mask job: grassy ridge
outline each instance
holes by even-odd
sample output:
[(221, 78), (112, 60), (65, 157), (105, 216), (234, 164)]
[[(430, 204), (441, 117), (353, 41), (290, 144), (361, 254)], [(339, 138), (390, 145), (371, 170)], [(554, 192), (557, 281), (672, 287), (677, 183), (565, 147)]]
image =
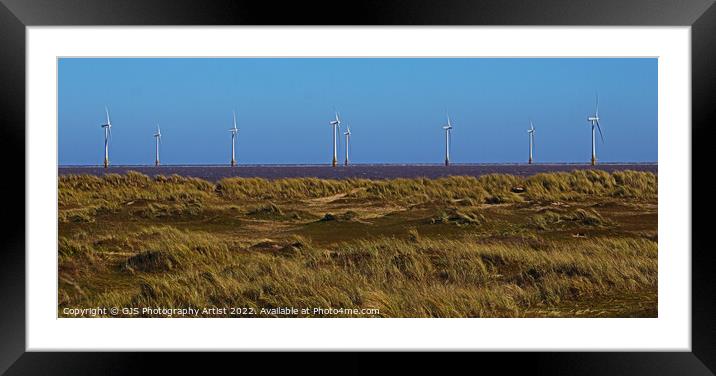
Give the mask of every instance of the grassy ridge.
[[(196, 178), (187, 178), (176, 175), (151, 177), (135, 172), (130, 172), (124, 175), (108, 174), (101, 177), (89, 175), (64, 175), (59, 177), (59, 206), (91, 204), (109, 205), (116, 201), (141, 199), (164, 200), (175, 202), (202, 201), (210, 197), (217, 197), (227, 200), (246, 200), (253, 201), (316, 198), (345, 193), (350, 197), (370, 199), (391, 200), (414, 203), (438, 200), (468, 199), (476, 203), (519, 202), (526, 200), (572, 200), (584, 197), (611, 197), (641, 199), (657, 199), (657, 176), (651, 172), (621, 171), (610, 173), (599, 170), (576, 170), (572, 172), (543, 173), (527, 177), (499, 174), (492, 174), (479, 177), (457, 176), (435, 179), (402, 179), (380, 180), (358, 179), (332, 180), (309, 178), (295, 178), (271, 180), (260, 178), (225, 178), (215, 184)], [(515, 188), (524, 188), (523, 194), (515, 193)]]
[(507, 175), (432, 179), (350, 180), (230, 178), (213, 184), (203, 180), (176, 176), (151, 178), (140, 174), (59, 177), (59, 307), (249, 307), (254, 309), (279, 307), (378, 308), (383, 317), (655, 316), (657, 279), (656, 176), (648, 172), (580, 170), (570, 173), (542, 174), (524, 178)]

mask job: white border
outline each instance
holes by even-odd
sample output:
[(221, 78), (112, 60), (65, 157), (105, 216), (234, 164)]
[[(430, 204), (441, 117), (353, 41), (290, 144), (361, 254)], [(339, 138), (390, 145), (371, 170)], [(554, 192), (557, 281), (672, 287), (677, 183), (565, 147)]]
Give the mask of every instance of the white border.
[[(288, 27), (29, 27), (27, 35), (27, 235), (27, 350), (132, 350), (189, 349), (212, 350), (243, 349), (371, 349), (597, 350), (652, 350), (691, 351), (690, 261), (691, 257), (690, 224), (690, 140), (691, 136), (690, 27)], [(659, 319), (225, 319), (57, 319), (56, 201), (57, 197), (56, 70), (57, 56), (409, 56), (596, 57), (659, 57), (659, 305)]]

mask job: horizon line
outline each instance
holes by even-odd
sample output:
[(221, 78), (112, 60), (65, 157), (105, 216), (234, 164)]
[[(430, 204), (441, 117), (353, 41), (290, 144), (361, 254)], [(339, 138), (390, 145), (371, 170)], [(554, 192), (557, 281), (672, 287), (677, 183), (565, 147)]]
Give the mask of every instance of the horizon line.
[[(489, 166), (522, 165), (526, 166), (537, 165), (547, 166), (552, 165), (590, 165), (590, 162), (550, 162), (534, 163), (530, 164), (525, 162), (488, 162), (474, 163), (470, 162), (462, 163), (451, 163), (450, 166), (445, 166), (441, 163), (352, 163), (347, 166), (343, 165), (335, 166), (337, 168), (341, 167), (362, 166), (441, 166), (446, 167), (455, 166)], [(196, 164), (162, 164), (158, 166), (151, 164), (123, 164), (111, 165), (107, 168), (136, 167), (150, 167), (154, 168), (171, 167), (232, 167), (229, 163), (206, 164), (198, 163)], [(330, 163), (267, 163), (265, 164), (238, 164), (234, 167), (322, 167), (320, 166), (332, 167)], [(630, 161), (621, 161), (617, 162), (603, 162), (599, 163), (595, 166), (614, 165), (658, 165), (658, 161), (644, 161), (640, 162)], [(102, 164), (58, 164), (58, 168), (95, 167), (105, 168)]]

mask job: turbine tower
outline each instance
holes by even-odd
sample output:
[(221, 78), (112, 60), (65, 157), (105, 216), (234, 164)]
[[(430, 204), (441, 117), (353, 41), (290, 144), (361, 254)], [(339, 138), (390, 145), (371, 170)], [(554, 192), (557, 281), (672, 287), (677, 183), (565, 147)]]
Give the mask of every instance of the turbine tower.
[(232, 136), (231, 153), (231, 161), (230, 163), (232, 167), (236, 166), (235, 153), (235, 144), (236, 138), (238, 131), (235, 111), (232, 111), (233, 119), (233, 128), (229, 128), (229, 133), (230, 131)]
[(535, 129), (531, 120), (530, 121), (530, 128), (531, 129), (527, 130), (529, 137), (529, 157), (528, 164), (532, 164), (533, 160), (533, 155), (534, 139)]
[(333, 151), (332, 166), (336, 168), (337, 162), (337, 152), (338, 130), (341, 123), (340, 119), (339, 114), (337, 111), (335, 114), (335, 120), (330, 121), (329, 123), (332, 128), (333, 136)]
[(161, 142), (161, 134), (159, 125), (157, 122), (157, 129), (155, 134), (153, 135), (155, 139), (155, 166), (159, 166), (160, 164), (159, 150), (159, 146)]
[(107, 106), (105, 106), (106, 118), (106, 124), (102, 124), (101, 126), (104, 130), (104, 168), (109, 168), (109, 154), (108, 150), (109, 140), (111, 136), (111, 124), (109, 112)]
[(349, 165), (349, 144), (351, 132), (350, 130), (350, 126), (348, 124), (347, 129), (348, 130), (344, 133), (345, 137), (345, 158), (344, 165), (347, 166)]
[(451, 131), (453, 128), (450, 118), (448, 113), (447, 118), (447, 125), (443, 126), (443, 128), (445, 131), (445, 148), (446, 146), (445, 153), (445, 166), (448, 166), (450, 162), (450, 141)]
[(596, 165), (597, 158), (596, 157), (596, 146), (595, 129), (595, 125), (599, 133), (603, 143), (604, 143), (604, 140), (599, 121), (598, 111), (599, 99), (598, 101), (598, 94), (596, 97), (596, 107), (594, 116), (589, 116), (587, 120), (591, 123), (591, 134), (592, 148), (591, 161), (591, 165)]

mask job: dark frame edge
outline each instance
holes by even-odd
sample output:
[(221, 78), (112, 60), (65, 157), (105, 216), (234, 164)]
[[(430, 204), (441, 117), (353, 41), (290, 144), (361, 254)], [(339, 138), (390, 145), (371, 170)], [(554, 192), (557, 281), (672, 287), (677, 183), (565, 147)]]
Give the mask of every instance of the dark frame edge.
[[(0, 254), (0, 331), (2, 338), (0, 342), (0, 374), (12, 365), (25, 351), (25, 189), (25, 37), (25, 26), (4, 4), (0, 3), (0, 70), (0, 81), (2, 89), (0, 93), (0, 137), (4, 145), (0, 150), (0, 160), (15, 163), (6, 163), (7, 169), (5, 176), (12, 176), (2, 188), (3, 197), (7, 197), (5, 212), (21, 213), (19, 217), (14, 217), (3, 226), (2, 249)], [(22, 155), (22, 164), (17, 158)]]
[[(703, 221), (713, 208), (708, 198), (711, 194), (705, 173), (711, 168), (710, 153), (713, 147), (706, 142), (714, 136), (713, 122), (716, 115), (716, 69), (714, 63), (716, 59), (716, 4), (712, 4), (691, 26), (692, 106), (692, 206), (692, 351), (712, 372), (716, 372), (716, 308), (714, 300), (716, 293), (716, 280), (713, 268), (716, 264), (712, 249), (709, 224)], [(699, 205), (693, 205), (698, 196)], [(696, 171), (701, 171), (701, 175), (697, 176)]]

